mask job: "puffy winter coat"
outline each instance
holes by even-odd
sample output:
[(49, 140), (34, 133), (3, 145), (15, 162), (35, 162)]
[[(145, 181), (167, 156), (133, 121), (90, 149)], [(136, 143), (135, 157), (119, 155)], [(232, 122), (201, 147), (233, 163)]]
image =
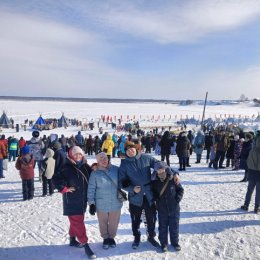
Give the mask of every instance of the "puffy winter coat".
[(120, 202), (117, 198), (118, 173), (118, 166), (111, 165), (106, 169), (97, 169), (90, 177), (88, 188), (88, 200), (89, 204), (95, 204), (98, 211), (105, 212), (109, 212), (116, 211), (120, 210), (122, 206), (122, 202)]
[(154, 194), (154, 197), (156, 201), (156, 204), (159, 214), (163, 214), (168, 216), (175, 215), (176, 207), (177, 209), (179, 207), (179, 203), (181, 200), (183, 196), (184, 192), (184, 190), (181, 184), (176, 185), (173, 179), (169, 181), (169, 182), (164, 192), (160, 198), (160, 193), (164, 186), (167, 180), (167, 179), (163, 182), (161, 181), (157, 178), (156, 180), (152, 182), (152, 190)]
[(85, 163), (79, 167), (73, 162), (69, 159), (66, 159), (66, 163), (59, 173), (53, 176), (53, 182), (56, 188), (61, 192), (65, 187), (69, 188), (70, 187), (75, 187), (75, 192), (69, 192), (63, 193), (63, 214), (67, 216), (76, 215), (81, 215), (85, 213), (87, 204), (87, 197), (88, 181), (91, 173), (91, 169), (89, 165)]
[(249, 153), (251, 150), (253, 145), (252, 140), (247, 140), (249, 141), (244, 141), (242, 145), (242, 148), (240, 156), (240, 163), (239, 167), (240, 169), (244, 169), (246, 170), (248, 169), (247, 164), (247, 160)]
[(7, 151), (5, 146), (1, 141), (0, 143), (0, 159), (2, 159), (6, 157), (7, 155)]
[(41, 138), (32, 137), (30, 141), (27, 142), (27, 143), (30, 147), (30, 153), (33, 155), (34, 159), (34, 160), (39, 161), (43, 160), (42, 148), (43, 150), (44, 148), (44, 143), (39, 139)]
[(179, 136), (177, 140), (176, 151), (177, 156), (181, 158), (182, 157), (189, 157), (190, 155), (189, 148), (190, 150), (191, 145), (189, 139), (188, 140), (187, 136)]
[(256, 182), (260, 182), (260, 138), (259, 136), (256, 140), (256, 142), (255, 147), (252, 148), (247, 159), (247, 165), (249, 170), (249, 174), (248, 179), (251, 180), (255, 180)]
[(165, 132), (162, 137), (161, 142), (160, 140), (159, 144), (161, 147), (161, 154), (166, 155), (170, 155), (171, 153), (171, 147), (173, 144), (173, 142), (170, 136), (170, 135), (169, 131), (165, 131)]
[(101, 150), (104, 151), (105, 148), (106, 150), (106, 154), (108, 155), (112, 155), (112, 152), (114, 147), (114, 143), (112, 139), (111, 135), (108, 134), (107, 137), (107, 139), (103, 142)]
[[(153, 194), (151, 188), (151, 168), (154, 168), (154, 164), (157, 160), (150, 155), (137, 153), (136, 157), (127, 157), (123, 160), (121, 162), (119, 169), (119, 185), (122, 186), (124, 185), (122, 184), (127, 182), (130, 184), (124, 189), (128, 191), (128, 198), (131, 204), (141, 207), (143, 203), (143, 197), (145, 194), (150, 206), (153, 202)], [(142, 190), (138, 193), (134, 193), (134, 186), (140, 186)]]
[(205, 136), (201, 133), (203, 132), (199, 131), (198, 132), (194, 140), (194, 144), (193, 142), (194, 148), (194, 152), (197, 154), (202, 154), (205, 144)]
[(25, 154), (25, 155), (20, 156), (17, 160), (15, 165), (16, 169), (20, 171), (20, 175), (22, 180), (27, 180), (34, 179), (34, 161), (33, 156), (29, 154)]
[(43, 161), (41, 167), (42, 172), (47, 179), (52, 179), (53, 175), (54, 175), (55, 165), (55, 160), (53, 159), (54, 153), (55, 152), (51, 149), (49, 147), (46, 151), (45, 155), (46, 157)]

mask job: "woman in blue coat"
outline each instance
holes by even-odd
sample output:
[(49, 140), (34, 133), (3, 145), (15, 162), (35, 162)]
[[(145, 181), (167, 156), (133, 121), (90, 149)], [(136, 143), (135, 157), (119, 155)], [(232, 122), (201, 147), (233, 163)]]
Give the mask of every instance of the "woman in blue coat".
[(117, 197), (118, 175), (118, 167), (110, 164), (106, 153), (102, 152), (96, 155), (97, 163), (97, 169), (91, 176), (89, 181), (88, 192), (88, 202), (90, 205), (90, 214), (94, 216), (97, 211), (97, 214), (101, 236), (103, 239), (103, 248), (105, 249), (112, 248), (116, 247), (116, 243), (114, 239), (116, 235), (121, 214), (122, 202), (119, 201)]

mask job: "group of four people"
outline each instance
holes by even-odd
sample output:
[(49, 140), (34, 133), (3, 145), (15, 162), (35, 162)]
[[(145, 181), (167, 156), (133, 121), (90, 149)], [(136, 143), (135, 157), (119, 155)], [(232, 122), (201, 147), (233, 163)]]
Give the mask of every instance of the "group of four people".
[[(135, 249), (139, 246), (141, 237), (140, 228), (142, 212), (144, 209), (147, 223), (148, 240), (154, 247), (159, 248), (159, 243), (155, 240), (156, 208), (157, 206), (159, 222), (159, 237), (161, 248), (164, 252), (168, 250), (168, 231), (169, 231), (171, 244), (176, 250), (180, 250), (179, 241), (179, 224), (180, 210), (179, 203), (183, 195), (183, 191), (178, 174), (163, 162), (157, 160), (150, 155), (138, 153), (133, 142), (125, 142), (126, 159), (122, 159), (120, 167), (110, 164), (107, 156), (104, 152), (97, 154), (97, 168), (94, 172), (85, 160), (84, 153), (80, 147), (75, 146), (70, 149), (65, 165), (61, 171), (55, 175), (53, 179), (55, 186), (63, 195), (63, 210), (64, 215), (68, 216), (70, 224), (69, 232), (70, 238), (70, 246), (80, 247), (84, 247), (85, 252), (91, 260), (97, 257), (90, 248), (84, 222), (84, 214), (88, 203), (90, 215), (97, 215), (101, 237), (103, 238), (103, 248), (116, 247), (116, 243), (115, 238), (120, 220), (122, 204), (117, 197), (118, 189), (123, 188), (128, 192), (129, 207), (132, 225), (132, 231), (134, 238), (132, 248)], [(155, 170), (151, 174), (151, 168)]]

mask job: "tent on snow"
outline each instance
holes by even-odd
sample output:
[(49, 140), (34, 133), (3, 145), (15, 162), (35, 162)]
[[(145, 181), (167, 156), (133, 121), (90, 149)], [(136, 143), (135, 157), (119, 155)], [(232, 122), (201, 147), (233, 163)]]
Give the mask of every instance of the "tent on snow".
[(7, 116), (4, 110), (3, 113), (0, 119), (0, 126), (4, 128), (11, 128), (12, 126), (11, 122)]
[(40, 115), (38, 119), (36, 121), (32, 128), (35, 129), (42, 130), (46, 124), (45, 120), (43, 119), (41, 115)]
[(60, 119), (58, 121), (58, 127), (66, 127), (64, 128), (68, 127), (68, 123), (67, 119), (64, 115), (64, 113), (62, 113), (62, 115)]

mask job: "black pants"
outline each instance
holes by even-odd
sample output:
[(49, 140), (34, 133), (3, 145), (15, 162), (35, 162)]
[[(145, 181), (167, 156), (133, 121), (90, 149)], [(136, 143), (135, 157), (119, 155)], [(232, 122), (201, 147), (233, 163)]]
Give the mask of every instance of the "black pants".
[(142, 212), (143, 208), (144, 209), (146, 217), (147, 226), (147, 230), (148, 234), (150, 237), (154, 237), (155, 235), (156, 212), (155, 204), (152, 204), (152, 206), (149, 206), (149, 204), (146, 198), (146, 196), (144, 196), (143, 199), (143, 203), (141, 207), (137, 206), (134, 205), (130, 203), (129, 206), (132, 224), (132, 231), (134, 236), (139, 236), (140, 234), (140, 223)]
[(23, 196), (23, 200), (25, 200), (32, 199), (34, 196), (34, 179), (30, 179), (28, 180), (22, 180), (22, 184)]
[(47, 195), (47, 191), (49, 188), (49, 195), (52, 195), (54, 192), (54, 186), (52, 180), (53, 179), (48, 179), (44, 176), (43, 175), (42, 179), (43, 195)]
[(216, 154), (214, 162), (214, 168), (222, 167), (223, 166), (223, 162), (225, 158), (225, 151), (216, 151)]
[(171, 155), (167, 154), (161, 154), (161, 161), (164, 161), (166, 157), (166, 159), (167, 165), (170, 166), (170, 161), (169, 156)]

